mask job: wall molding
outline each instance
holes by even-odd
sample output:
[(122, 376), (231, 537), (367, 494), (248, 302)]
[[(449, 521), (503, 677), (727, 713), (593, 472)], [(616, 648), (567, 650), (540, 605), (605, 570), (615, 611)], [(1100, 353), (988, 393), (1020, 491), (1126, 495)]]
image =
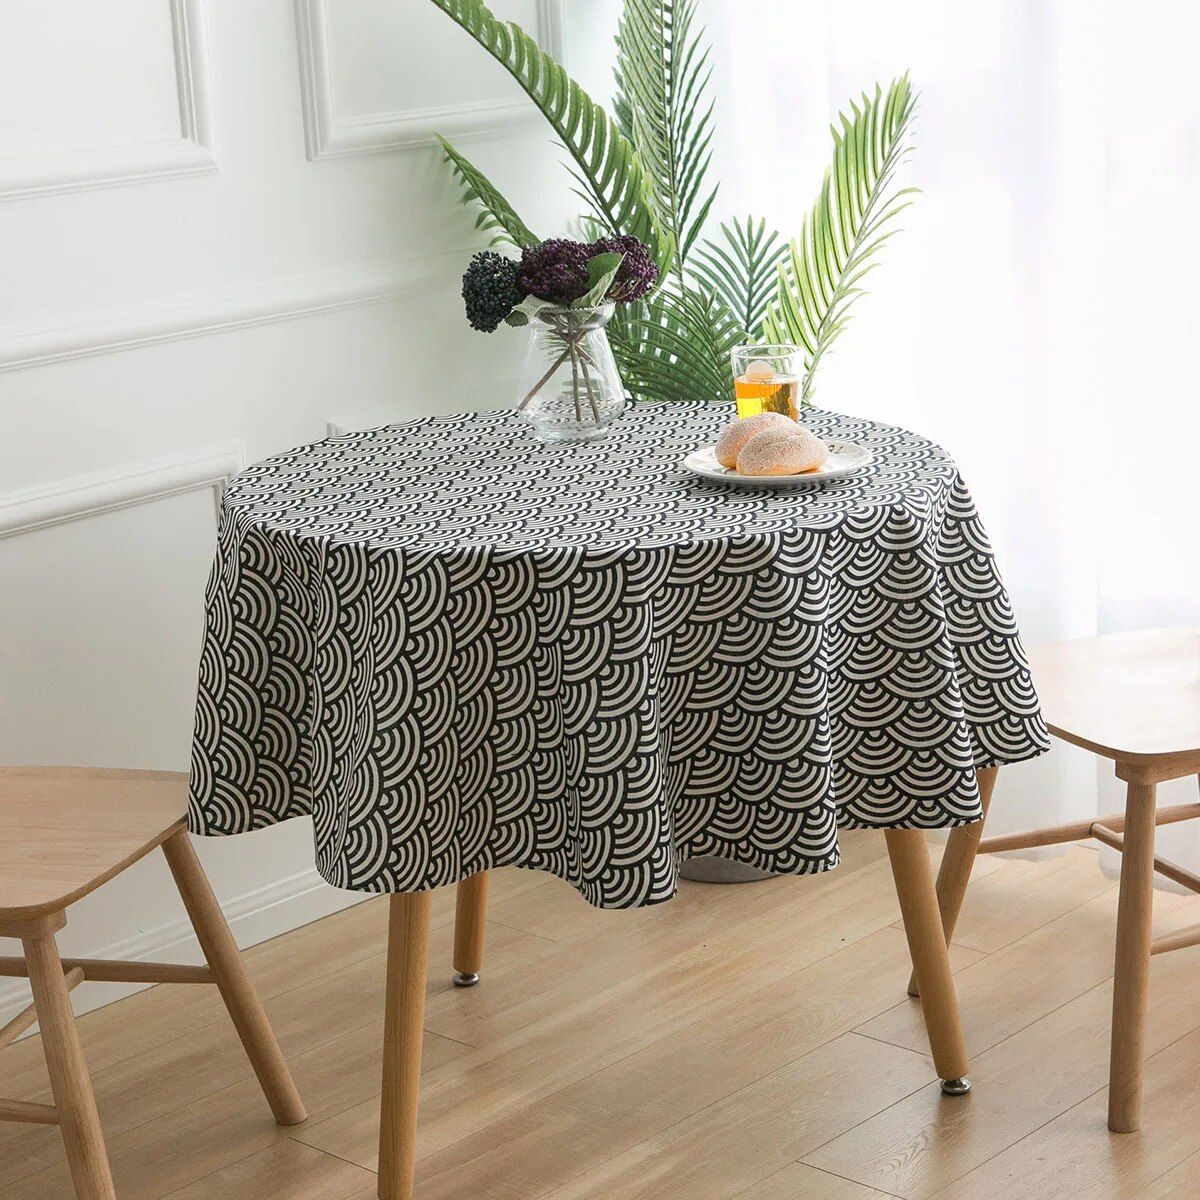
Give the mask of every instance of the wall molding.
[(181, 130), (180, 138), (159, 142), (111, 146), (0, 159), (0, 199), (24, 198), (80, 189), (127, 184), (215, 171), (211, 84), (202, 0), (170, 0), (173, 43)]
[(447, 281), (461, 269), (462, 251), (436, 256), (269, 282), (235, 291), (205, 294), (124, 310), (70, 324), (11, 326), (0, 339), (0, 373), (298, 318), (419, 294)]
[[(240, 946), (245, 949), (372, 898), (370, 894), (344, 891), (331, 887), (311, 868), (222, 902), (222, 908)], [(183, 917), (114, 943), (77, 953), (78, 957), (198, 964), (204, 961), (190, 921)], [(98, 983), (84, 985), (72, 994), (73, 1006), (78, 1016), (153, 985), (113, 985)], [(21, 980), (0, 985), (0, 1027), (29, 1003), (28, 985)]]
[[(340, 119), (335, 115), (327, 4), (328, 0), (295, 0), (300, 57), (301, 89), (307, 155), (309, 160), (436, 144), (436, 133), (452, 139), (484, 131), (534, 124), (542, 119), (535, 106), (524, 97), (511, 101), (423, 107)], [(562, 0), (538, 0), (536, 38), (540, 46), (562, 61), (563, 37)]]
[(64, 479), (48, 485), (0, 494), (0, 539), (159, 500), (197, 490), (212, 489), (216, 508), (227, 479), (245, 465), (244, 445), (231, 442), (121, 468)]

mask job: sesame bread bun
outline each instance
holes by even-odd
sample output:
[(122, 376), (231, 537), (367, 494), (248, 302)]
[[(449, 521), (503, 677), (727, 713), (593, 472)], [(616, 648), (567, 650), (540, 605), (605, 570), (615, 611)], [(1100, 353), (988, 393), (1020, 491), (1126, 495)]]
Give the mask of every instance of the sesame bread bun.
[(737, 455), (736, 468), (740, 474), (770, 476), (798, 474), (818, 470), (829, 457), (828, 446), (809, 430), (793, 422), (791, 430), (772, 426), (755, 433), (746, 441)]
[(719, 463), (729, 469), (736, 469), (738, 454), (742, 448), (751, 437), (760, 432), (771, 429), (778, 429), (788, 431), (801, 428), (797, 423), (785, 414), (772, 412), (764, 412), (759, 414), (731, 422), (722, 432), (715, 449), (715, 455)]

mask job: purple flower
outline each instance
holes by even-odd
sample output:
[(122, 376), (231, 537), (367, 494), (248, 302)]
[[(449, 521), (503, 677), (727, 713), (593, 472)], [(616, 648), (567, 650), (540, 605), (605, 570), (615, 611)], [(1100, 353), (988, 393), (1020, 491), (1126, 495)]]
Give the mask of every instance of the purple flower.
[(518, 282), (522, 291), (554, 304), (567, 305), (586, 294), (588, 290), (587, 262), (597, 251), (590, 245), (568, 239), (554, 238), (524, 249), (519, 265)]
[(591, 248), (593, 254), (610, 252), (623, 254), (624, 258), (606, 298), (619, 302), (628, 302), (642, 298), (652, 289), (658, 278), (658, 268), (647, 245), (631, 234), (617, 237), (604, 238), (594, 242)]
[(550, 239), (523, 251), (518, 270), (518, 284), (522, 291), (554, 304), (568, 305), (588, 293), (588, 263), (591, 258), (604, 253), (621, 253), (624, 257), (605, 299), (619, 302), (628, 302), (642, 298), (651, 290), (658, 278), (658, 269), (647, 246), (636, 237), (626, 235), (601, 239), (591, 244), (567, 239)]

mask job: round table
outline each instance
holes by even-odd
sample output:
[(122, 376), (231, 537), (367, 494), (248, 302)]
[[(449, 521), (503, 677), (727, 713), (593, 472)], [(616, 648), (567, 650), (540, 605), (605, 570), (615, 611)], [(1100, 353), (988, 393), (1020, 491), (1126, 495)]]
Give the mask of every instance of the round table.
[(684, 858), (712, 854), (778, 873), (808, 874), (837, 866), (839, 828), (885, 828), (940, 1076), (954, 1082), (967, 1072), (954, 994), (921, 830), (977, 823), (997, 766), (1041, 754), (1049, 745), (1008, 599), (969, 494), (950, 456), (926, 439), (893, 427), (809, 409), (804, 422), (821, 435), (869, 445), (875, 461), (859, 474), (813, 489), (754, 491), (692, 478), (680, 465), (687, 451), (713, 440), (731, 414), (723, 407), (698, 404), (636, 406), (601, 443), (543, 446), (513, 412), (442, 416), (336, 437), (262, 461), (234, 478), (223, 496), (217, 556), (209, 585), (192, 765), (191, 830), (229, 835), (311, 814), (318, 870), (331, 885), (393, 895), (380, 1195), (410, 1194), (429, 889), (459, 882), (458, 982), (478, 979), (486, 871), (506, 864), (541, 869), (566, 879), (594, 906), (626, 908), (670, 899)]

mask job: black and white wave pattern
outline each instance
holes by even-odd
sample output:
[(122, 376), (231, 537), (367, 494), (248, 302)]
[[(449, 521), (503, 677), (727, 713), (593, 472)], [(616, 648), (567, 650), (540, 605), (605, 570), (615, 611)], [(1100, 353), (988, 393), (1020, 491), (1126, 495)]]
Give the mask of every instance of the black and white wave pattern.
[(686, 451), (714, 439), (729, 413), (707, 405), (638, 406), (600, 443), (565, 448), (539, 445), (512, 412), (438, 417), (331, 439), (258, 463), (234, 479), (224, 497), (217, 556), (209, 586), (192, 767), (191, 829), (229, 835), (311, 813), (319, 871), (333, 885), (370, 892), (412, 891), (450, 883), (482, 869), (514, 863), (560, 875), (597, 906), (626, 908), (672, 896), (680, 859), (707, 853), (797, 875), (837, 865), (839, 827), (947, 827), (980, 816), (975, 769), (1037, 756), (1049, 746), (1010, 604), (970, 497), (948, 455), (925, 439), (895, 428), (812, 410), (805, 419), (819, 434), (871, 445), (877, 461), (863, 473), (817, 490), (756, 492), (695, 480), (679, 466)]

